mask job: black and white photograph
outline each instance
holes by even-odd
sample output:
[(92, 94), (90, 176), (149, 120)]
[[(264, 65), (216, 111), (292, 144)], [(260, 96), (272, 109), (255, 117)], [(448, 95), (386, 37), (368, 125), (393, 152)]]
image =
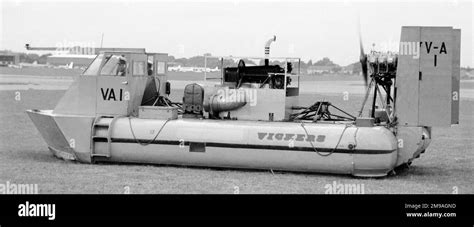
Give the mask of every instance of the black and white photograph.
[(51, 222), (69, 215), (59, 200), (63, 196), (98, 212), (99, 208), (84, 201), (93, 198), (101, 202), (100, 209), (114, 209), (104, 198), (123, 200), (136, 204), (144, 202), (143, 195), (157, 203), (162, 199), (174, 205), (183, 198), (200, 200), (222, 198), (236, 200), (243, 198), (248, 202), (277, 195), (303, 200), (334, 199), (348, 198), (352, 206), (369, 198), (375, 203), (385, 196), (413, 196), (406, 199), (399, 197), (388, 206), (397, 211), (394, 216), (404, 220), (465, 220), (474, 189), (474, 70), (473, 1), (467, 0), (403, 1), (345, 0), (333, 1), (247, 0), (159, 1), (139, 0), (58, 1), (54, 0), (0, 0), (0, 208), (15, 219)]

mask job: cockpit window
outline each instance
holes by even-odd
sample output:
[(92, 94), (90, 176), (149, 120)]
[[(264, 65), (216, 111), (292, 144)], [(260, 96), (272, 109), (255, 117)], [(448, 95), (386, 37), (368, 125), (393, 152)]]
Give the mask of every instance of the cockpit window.
[(160, 74), (165, 74), (166, 72), (166, 63), (164, 62), (157, 61), (157, 73)]
[(125, 57), (118, 55), (110, 55), (105, 58), (105, 62), (103, 67), (102, 68), (100, 75), (106, 75), (121, 76), (125, 76), (127, 67), (127, 62), (125, 58)]
[(139, 75), (145, 75), (145, 62), (139, 61), (137, 62), (133, 62), (133, 74), (134, 76)]
[(97, 56), (85, 71), (83, 74), (84, 75), (93, 76), (97, 75), (99, 69), (102, 61), (105, 55), (101, 54)]

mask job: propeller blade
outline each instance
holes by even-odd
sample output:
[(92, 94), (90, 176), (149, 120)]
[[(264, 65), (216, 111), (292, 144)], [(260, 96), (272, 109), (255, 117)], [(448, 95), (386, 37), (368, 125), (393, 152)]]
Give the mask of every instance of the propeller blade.
[(360, 27), (360, 20), (359, 23), (358, 29), (359, 35), (360, 53), (360, 61), (362, 69), (362, 73), (365, 85), (367, 88), (368, 82), (368, 73), (367, 60), (367, 56), (364, 51), (361, 34)]
[(361, 54), (360, 62), (362, 67), (362, 74), (364, 81), (366, 88), (368, 84), (368, 73), (367, 60), (367, 56)]

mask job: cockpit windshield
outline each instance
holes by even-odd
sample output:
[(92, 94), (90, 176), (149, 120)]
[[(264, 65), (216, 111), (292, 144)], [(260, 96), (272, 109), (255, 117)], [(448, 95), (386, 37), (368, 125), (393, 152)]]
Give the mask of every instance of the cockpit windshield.
[[(96, 57), (96, 58), (90, 65), (86, 71), (85, 70), (84, 75), (98, 75), (121, 76), (125, 76), (127, 67), (128, 65), (126, 60), (124, 56), (118, 55), (105, 55), (101, 54)], [(100, 67), (102, 63), (103, 67)], [(100, 70), (100, 73), (97, 72)]]
[(114, 55), (110, 55), (106, 57), (104, 65), (101, 70), (100, 76), (101, 75), (117, 75), (118, 71), (119, 61), (120, 60), (119, 56)]
[(102, 61), (104, 57), (104, 55), (103, 54), (99, 54), (94, 60), (85, 71), (83, 74), (84, 75), (93, 76), (97, 75), (99, 69)]

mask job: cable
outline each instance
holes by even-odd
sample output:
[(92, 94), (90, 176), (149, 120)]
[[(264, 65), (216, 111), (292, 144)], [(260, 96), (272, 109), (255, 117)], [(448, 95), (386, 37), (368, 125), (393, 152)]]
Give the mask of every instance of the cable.
[[(323, 100), (324, 101), (319, 101), (312, 105), (308, 107), (294, 107), (291, 109), (303, 109), (302, 111), (295, 113), (289, 114), (289, 121), (304, 120), (310, 120), (314, 122), (321, 120), (344, 121), (348, 120), (353, 121), (355, 120), (355, 117), (351, 115), (330, 103)], [(349, 117), (340, 116), (340, 115), (333, 114), (329, 111), (329, 107), (332, 107)], [(326, 110), (322, 110), (323, 105), (327, 106)]]
[[(319, 155), (325, 157), (332, 155), (335, 151), (339, 145), (345, 132), (347, 128), (352, 127), (348, 124), (346, 124), (340, 136), (336, 145), (329, 153), (325, 154), (321, 154), (321, 152), (317, 150), (314, 146), (314, 145), (310, 139), (309, 142), (311, 145), (314, 151)], [(304, 122), (302, 122), (301, 125), (305, 132), (307, 137), (309, 137), (309, 135), (305, 127), (304, 126)]]
[(171, 119), (166, 120), (165, 122), (155, 136), (152, 140), (146, 143), (141, 143), (136, 137), (132, 127), (131, 121), (131, 117), (127, 118), (129, 119), (129, 126), (134, 139), (137, 143), (143, 146), (146, 146), (154, 142), (165, 126), (170, 120)]
[[(160, 93), (161, 85), (161, 81), (158, 77), (154, 77), (155, 81), (158, 80), (158, 85), (157, 90), (158, 96)], [(156, 82), (155, 85), (156, 87)]]
[(158, 94), (153, 95), (151, 98), (150, 98), (142, 102), (142, 104), (146, 105), (148, 102), (155, 100), (154, 102), (155, 102), (158, 96)]
[(168, 101), (164, 96), (163, 100), (165, 104), (169, 107), (171, 107), (168, 102)]
[(352, 115), (346, 112), (335, 106), (331, 104), (329, 105), (341, 112), (353, 118), (351, 119), (354, 120), (357, 118)]
[(161, 82), (159, 78), (158, 77), (154, 77), (155, 85), (156, 87), (156, 80), (158, 80), (157, 95), (158, 96), (155, 101), (152, 105), (153, 106), (155, 106), (160, 97)]
[[(322, 102), (320, 102), (318, 106), (318, 109), (316, 111), (316, 115), (319, 115), (319, 112), (321, 108), (322, 104)], [(321, 117), (322, 119), (322, 116), (319, 116), (315, 118), (317, 119), (313, 122), (317, 122), (319, 120), (318, 117)], [(324, 103), (324, 100), (323, 101)], [(304, 129), (304, 126), (303, 127)], [(305, 130), (306, 132), (306, 129)]]
[(267, 81), (267, 80), (271, 78), (271, 77), (270, 73), (264, 81), (263, 81), (259, 87), (259, 88), (263, 88), (263, 87)]

